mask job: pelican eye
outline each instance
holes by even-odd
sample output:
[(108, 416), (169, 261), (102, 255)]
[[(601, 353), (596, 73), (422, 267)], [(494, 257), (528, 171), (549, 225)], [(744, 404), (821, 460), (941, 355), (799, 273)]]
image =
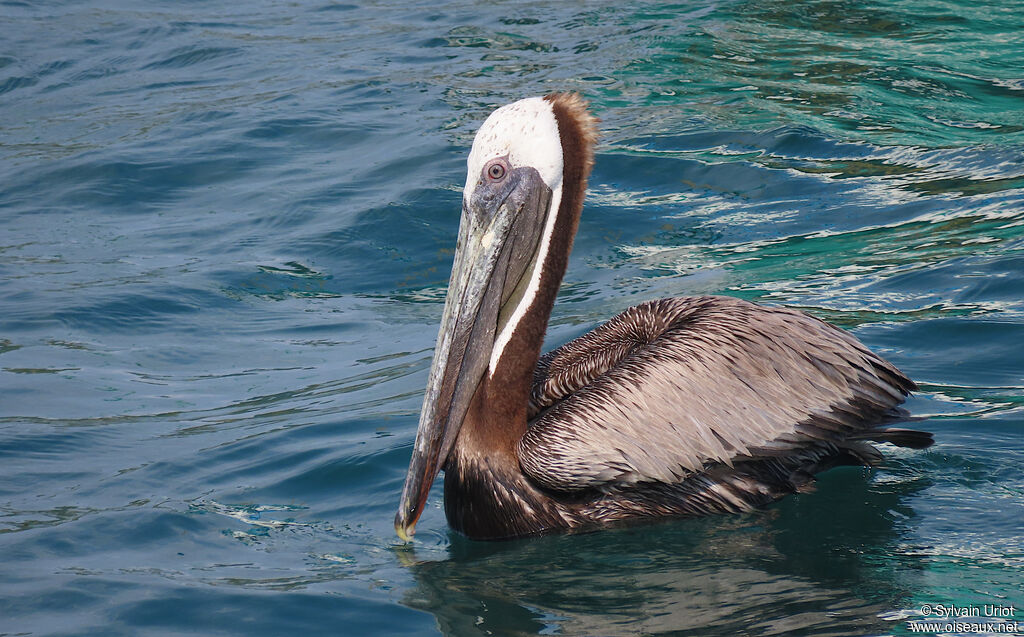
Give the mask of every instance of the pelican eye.
[(504, 178), (507, 172), (507, 169), (504, 163), (499, 160), (492, 163), (486, 168), (486, 173), (488, 178), (493, 181), (498, 181)]

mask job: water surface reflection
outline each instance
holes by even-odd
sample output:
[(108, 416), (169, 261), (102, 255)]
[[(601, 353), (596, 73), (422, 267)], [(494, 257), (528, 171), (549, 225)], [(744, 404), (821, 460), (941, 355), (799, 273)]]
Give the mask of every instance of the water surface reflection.
[(890, 574), (902, 569), (879, 568), (880, 563), (914, 561), (894, 549), (914, 522), (914, 512), (903, 500), (928, 485), (900, 469), (877, 481), (865, 477), (859, 469), (840, 469), (823, 476), (815, 493), (789, 498), (771, 509), (744, 516), (726, 516), (665, 522), (582, 535), (556, 536), (501, 543), (474, 542), (453, 536), (444, 560), (418, 562), (415, 548), (402, 555), (409, 560), (416, 584), (404, 598), (405, 605), (433, 612), (442, 631), (447, 635), (484, 634), (691, 634), (710, 635), (763, 634), (818, 634), (857, 635), (891, 631), (893, 623), (878, 616), (901, 606), (907, 584)]

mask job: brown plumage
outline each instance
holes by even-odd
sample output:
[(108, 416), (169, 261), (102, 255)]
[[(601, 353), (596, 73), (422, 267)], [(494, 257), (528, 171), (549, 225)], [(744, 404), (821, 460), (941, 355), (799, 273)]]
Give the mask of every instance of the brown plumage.
[(887, 441), (918, 448), (931, 444), (930, 433), (886, 427), (907, 417), (899, 405), (916, 385), (846, 332), (799, 311), (767, 307), (728, 297), (684, 297), (658, 300), (635, 306), (589, 333), (542, 357), (536, 368), (530, 404), (532, 421), (516, 450), (525, 474), (542, 487), (562, 494), (593, 490), (606, 494), (578, 510), (579, 516), (594, 522), (648, 515), (652, 497), (658, 499), (657, 513), (705, 513), (748, 509), (804, 487), (812, 474), (836, 464), (874, 464), (880, 456), (866, 441)]
[[(889, 427), (909, 417), (900, 406), (915, 383), (846, 332), (797, 310), (765, 307), (734, 298), (709, 296), (662, 299), (634, 306), (585, 335), (541, 357), (540, 348), (579, 219), (596, 136), (595, 121), (578, 96), (547, 96), (547, 107), (528, 100), (506, 108), (511, 118), (530, 108), (538, 122), (554, 114), (562, 157), (561, 200), (546, 205), (559, 180), (540, 174), (546, 166), (516, 166), (516, 143), (533, 144), (532, 140), (503, 139), (498, 110), (479, 132), (477, 143), (496, 147), (464, 208), (463, 227), (484, 225), (490, 219), (519, 219), (519, 228), (540, 228), (547, 219), (546, 245), (525, 256), (520, 246), (541, 244), (540, 235), (486, 238), (478, 249), (462, 247), (472, 236), (462, 234), (441, 336), (453, 334), (459, 353), (436, 358), (396, 528), (407, 539), (424, 504), (430, 479), (445, 467), (445, 510), (451, 527), (475, 539), (491, 539), (595, 527), (626, 520), (749, 510), (808, 487), (815, 473), (840, 464), (876, 464), (881, 456), (871, 441), (921, 449), (933, 443), (930, 433)], [(484, 286), (482, 309), (460, 310), (473, 285)], [(487, 285), (465, 282), (483, 267), (497, 272)], [(504, 192), (534, 192), (517, 200)], [(495, 335), (508, 326), (507, 342)], [(494, 350), (488, 372), (480, 371)], [(535, 202), (508, 207), (513, 200)], [(488, 173), (496, 161), (503, 170)]]

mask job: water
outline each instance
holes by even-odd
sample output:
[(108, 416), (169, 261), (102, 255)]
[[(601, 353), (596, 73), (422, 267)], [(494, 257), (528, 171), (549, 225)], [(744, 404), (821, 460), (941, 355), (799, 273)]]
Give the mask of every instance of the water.
[[(907, 634), (924, 604), (1024, 604), (1024, 70), (1024, 7), (1018, 2), (881, 1), (496, 3), (154, 2), (44, 0), (0, 5), (0, 635), (550, 634), (839, 635)], [(604, 130), (589, 198), (548, 341), (557, 346), (637, 301), (668, 295), (716, 292), (799, 307), (850, 329), (922, 384), (911, 404), (939, 441), (927, 452), (886, 449), (887, 465), (879, 470), (840, 469), (823, 475), (816, 490), (750, 515), (673, 522), (587, 535), (479, 545), (450, 534), (437, 489), (412, 547), (400, 546), (392, 528), (452, 256), (466, 156), (475, 128), (495, 105), (553, 90), (577, 90), (590, 99)]]

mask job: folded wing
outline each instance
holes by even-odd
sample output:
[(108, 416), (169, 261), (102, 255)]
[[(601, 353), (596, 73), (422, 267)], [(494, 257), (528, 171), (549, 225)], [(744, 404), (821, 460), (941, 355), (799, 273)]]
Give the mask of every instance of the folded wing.
[(846, 332), (796, 310), (764, 307), (734, 298), (709, 296), (664, 299), (635, 306), (589, 333), (548, 354), (538, 362), (531, 399), (531, 426), (518, 445), (521, 467), (534, 481), (551, 490), (565, 491), (626, 486), (640, 482), (676, 483), (709, 467), (791, 454), (809, 446), (840, 445), (852, 440), (887, 440), (908, 446), (928, 446), (930, 434), (882, 427), (906, 418), (899, 406), (914, 387), (913, 382)]

